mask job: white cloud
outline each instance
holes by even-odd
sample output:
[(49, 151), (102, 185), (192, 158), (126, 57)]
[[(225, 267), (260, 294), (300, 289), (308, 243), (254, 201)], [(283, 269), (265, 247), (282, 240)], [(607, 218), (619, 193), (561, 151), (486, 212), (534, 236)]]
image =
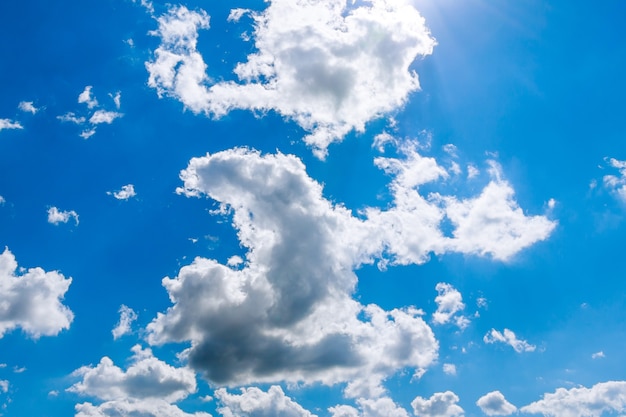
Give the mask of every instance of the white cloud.
[(0, 206), (4, 205), (6, 202), (5, 198), (4, 197), (0, 195)]
[(78, 103), (81, 103), (86, 104), (89, 109), (93, 109), (94, 107), (98, 106), (98, 102), (94, 95), (92, 93), (92, 86), (86, 86), (83, 92), (79, 95), (78, 99)]
[(60, 272), (47, 272), (38, 267), (29, 269), (21, 275), (16, 275), (18, 266), (14, 256), (7, 247), (0, 256), (0, 338), (8, 331), (18, 327), (36, 339), (43, 335), (50, 336), (57, 335), (61, 330), (69, 328), (73, 318), (73, 314), (70, 309), (62, 304), (62, 300), (72, 281), (71, 277), (66, 279)]
[(519, 340), (513, 331), (505, 328), (502, 333), (492, 328), (483, 338), (484, 342), (488, 344), (499, 343), (504, 343), (511, 346), (515, 351), (519, 353), (524, 352), (533, 352), (537, 346), (529, 344), (526, 340)]
[(133, 184), (128, 184), (123, 186), (122, 186), (120, 190), (112, 192), (107, 192), (108, 195), (113, 195), (116, 199), (121, 200), (127, 200), (137, 195), (136, 194)]
[(218, 408), (218, 412), (225, 417), (272, 417), (276, 416), (287, 417), (316, 417), (285, 395), (280, 386), (271, 386), (266, 393), (255, 387), (241, 389), (241, 394), (229, 394), (226, 390), (222, 388), (215, 391), (215, 397), (223, 405)]
[(108, 111), (100, 109), (94, 112), (92, 116), (90, 117), (89, 121), (92, 125), (96, 125), (105, 123), (110, 125), (114, 120), (123, 116), (120, 112)]
[(608, 164), (619, 171), (619, 175), (605, 175), (603, 178), (603, 183), (606, 189), (607, 189), (618, 198), (621, 202), (626, 203), (626, 161), (618, 160), (614, 158), (605, 158)]
[(599, 417), (606, 413), (622, 413), (626, 411), (626, 381), (607, 381), (609, 382), (598, 383), (590, 388), (582, 387), (570, 388), (572, 389), (559, 388), (553, 393), (546, 393), (541, 400), (532, 403), (520, 409), (523, 413), (540, 414), (549, 417)]
[(130, 334), (132, 330), (131, 328), (132, 324), (137, 318), (137, 314), (130, 308), (122, 304), (119, 309), (120, 317), (119, 321), (116, 326), (112, 331), (114, 339), (117, 339), (126, 334)]
[(435, 303), (437, 304), (437, 309), (433, 314), (433, 322), (437, 324), (445, 324), (454, 319), (455, 324), (463, 330), (469, 324), (469, 320), (466, 317), (456, 314), (465, 308), (465, 304), (463, 303), (461, 293), (451, 285), (446, 283), (439, 283), (435, 286), (438, 293), (435, 299)]
[(479, 169), (470, 163), (467, 167), (467, 175), (468, 179), (471, 179), (477, 177), (480, 173)]
[(119, 92), (114, 93), (116, 94), (114, 95), (110, 93), (109, 92), (109, 96), (112, 98), (117, 109), (119, 110), (121, 106), (121, 92), (117, 91)]
[(108, 401), (102, 404), (96, 406), (89, 402), (78, 404), (75, 407), (76, 412), (75, 417), (211, 417), (209, 413), (197, 412), (192, 414), (184, 412), (178, 407), (160, 399), (151, 399), (149, 400), (118, 400)]
[[(488, 255), (498, 260), (506, 261), (523, 249), (548, 237), (557, 224), (543, 216), (526, 216), (514, 198), (514, 190), (502, 177), (499, 166), (492, 162), (492, 179), (477, 197), (460, 200), (455, 197), (432, 193), (425, 197), (419, 193), (420, 186), (447, 178), (449, 174), (433, 158), (421, 156), (417, 151), (419, 144), (413, 140), (399, 144), (399, 151), (403, 158), (375, 158), (375, 165), (394, 177), (389, 188), (393, 196), (393, 206), (384, 212), (375, 207), (363, 210), (372, 226), (373, 234), (369, 239), (382, 239), (384, 248), (391, 258), (391, 263), (402, 265), (427, 262), (431, 253), (459, 252), (484, 256)], [(440, 226), (446, 217), (453, 226), (452, 236), (444, 236)]]
[(516, 407), (505, 399), (504, 395), (499, 391), (492, 391), (479, 398), (476, 403), (487, 416), (495, 416), (510, 415), (517, 411)]
[(86, 140), (87, 139), (88, 139), (96, 133), (96, 128), (90, 128), (92, 129), (87, 129), (82, 131), (79, 135), (82, 138)]
[(178, 192), (193, 196), (205, 194), (232, 210), (232, 221), (242, 245), (247, 250), (244, 268), (236, 271), (213, 260), (196, 258), (192, 264), (182, 268), (177, 277), (162, 280), (174, 305), (165, 314), (161, 314), (148, 326), (149, 342), (156, 343), (192, 341), (189, 358), (191, 365), (216, 384), (245, 385), (258, 382), (297, 381), (330, 383), (349, 382), (345, 394), (355, 397), (380, 394), (382, 379), (404, 368), (412, 368), (419, 373), (436, 360), (438, 345), (431, 330), (421, 317), (422, 312), (412, 308), (385, 311), (374, 305), (363, 306), (352, 298), (357, 279), (352, 268), (369, 261), (371, 249), (363, 223), (342, 206), (334, 206), (322, 196), (320, 185), (307, 176), (302, 162), (295, 157), (280, 154), (263, 156), (247, 149), (234, 149), (191, 160), (188, 168), (180, 174), (185, 184)]
[(240, 8), (232, 8), (227, 19), (228, 22), (235, 22), (233, 23), (239, 22), (240, 19), (245, 15), (250, 13), (251, 15), (252, 11), (250, 9)]
[(73, 112), (69, 112), (65, 114), (60, 116), (57, 116), (57, 119), (63, 122), (69, 122), (80, 125), (81, 124), (85, 123), (86, 121), (85, 117), (79, 116), (78, 116)]
[(594, 353), (591, 355), (592, 359), (604, 358), (605, 356), (604, 352), (603, 351), (599, 351), (599, 352)]
[(387, 397), (380, 397), (382, 398), (368, 399), (363, 398), (356, 400), (359, 406), (359, 410), (351, 406), (341, 405), (329, 408), (332, 417), (408, 417), (409, 415), (405, 409), (397, 405), (394, 401)]
[(443, 365), (443, 372), (448, 375), (455, 375), (457, 374), (457, 370), (455, 365), (454, 364), (446, 363), (444, 364)]
[(72, 377), (81, 377), (80, 381), (71, 386), (66, 391), (79, 394), (96, 397), (104, 401), (121, 400), (152, 400), (159, 399), (170, 403), (185, 398), (196, 391), (196, 381), (194, 372), (186, 367), (176, 368), (154, 357), (150, 349), (142, 349), (138, 344), (132, 348), (133, 354), (131, 365), (125, 371), (115, 365), (109, 357), (103, 357), (98, 365), (81, 367), (72, 373)]
[(0, 118), (0, 131), (4, 130), (5, 129), (23, 129), (23, 126), (18, 122), (7, 119), (4, 119)]
[(19, 103), (18, 108), (19, 110), (33, 114), (36, 114), (39, 110), (40, 109), (35, 107), (33, 102), (31, 101), (23, 101)]
[(463, 416), (464, 410), (458, 405), (459, 397), (454, 393), (450, 391), (438, 393), (433, 394), (428, 400), (418, 396), (411, 402), (415, 415), (422, 417), (452, 417)]
[[(409, 1), (374, 0), (365, 4), (348, 4), (341, 0), (316, 0), (297, 4), (290, 0), (272, 0), (263, 12), (251, 14), (255, 22), (253, 36), (256, 51), (233, 69), (238, 81), (223, 81), (212, 84), (206, 73), (206, 64), (196, 48), (198, 30), (208, 28), (209, 19), (204, 11), (190, 11), (183, 7), (174, 7), (158, 19), (159, 29), (153, 33), (163, 40), (155, 52), (155, 59), (145, 64), (150, 74), (149, 84), (159, 92), (176, 98), (192, 111), (220, 117), (233, 109), (273, 110), (295, 121), (311, 134), (303, 139), (314, 148), (318, 156), (324, 156), (329, 143), (340, 140), (351, 130), (363, 131), (366, 123), (401, 107), (410, 93), (420, 89), (418, 75), (409, 68), (415, 60), (432, 53), (435, 42), (425, 25), (424, 19)], [(243, 12), (233, 10), (229, 19), (238, 20)]]
[(7, 393), (9, 388), (9, 381), (7, 380), (0, 380), (0, 393)]
[(56, 225), (60, 223), (67, 223), (72, 217), (77, 225), (79, 224), (79, 217), (77, 213), (73, 210), (67, 211), (61, 211), (56, 207), (50, 207), (47, 212), (48, 214), (48, 222)]

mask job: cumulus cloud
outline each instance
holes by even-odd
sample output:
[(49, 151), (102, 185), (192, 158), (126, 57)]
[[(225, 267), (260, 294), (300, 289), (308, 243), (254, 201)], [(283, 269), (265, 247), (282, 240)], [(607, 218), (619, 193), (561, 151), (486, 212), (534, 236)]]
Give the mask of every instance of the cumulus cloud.
[(78, 103), (86, 104), (89, 109), (93, 109), (94, 107), (98, 106), (98, 102), (91, 90), (92, 90), (92, 86), (86, 86), (82, 93), (78, 96)]
[(450, 391), (438, 393), (433, 394), (429, 399), (427, 399), (417, 396), (411, 403), (415, 415), (422, 417), (452, 417), (463, 416), (464, 410), (458, 405), (459, 397), (454, 393)]
[(18, 104), (18, 109), (24, 112), (35, 114), (39, 111), (39, 110), (40, 109), (35, 107), (33, 102), (31, 101), (23, 101)]
[(487, 416), (495, 416), (510, 415), (517, 411), (517, 408), (506, 400), (503, 394), (499, 391), (492, 391), (479, 398), (476, 403)]
[(160, 399), (151, 399), (149, 400), (118, 400), (108, 401), (99, 405), (94, 405), (89, 402), (82, 403), (75, 406), (75, 417), (170, 417), (211, 417), (211, 415), (205, 412), (187, 413), (183, 411), (178, 407)]
[[(376, 398), (382, 394), (381, 381), (403, 368), (412, 368), (418, 376), (436, 360), (438, 345), (420, 310), (409, 308), (386, 311), (375, 305), (362, 305), (352, 297), (358, 280), (353, 269), (377, 259), (394, 264), (423, 263), (431, 251), (443, 253), (464, 248), (458, 238), (444, 236), (440, 229), (447, 208), (440, 196), (427, 199), (418, 193), (418, 185), (448, 176), (434, 159), (422, 157), (414, 147), (408, 147), (401, 158), (377, 158), (376, 163), (394, 177), (390, 186), (396, 203), (386, 210), (371, 207), (357, 217), (341, 205), (334, 205), (322, 196), (322, 186), (308, 176), (301, 161), (290, 154), (263, 155), (248, 149), (233, 149), (192, 159), (180, 176), (184, 183), (177, 191), (188, 196), (207, 196), (219, 203), (221, 215), (229, 214), (245, 252), (245, 259), (223, 263), (201, 257), (181, 269), (176, 277), (162, 279), (173, 305), (154, 319), (147, 329), (149, 343), (192, 342), (187, 353), (191, 366), (200, 371), (213, 383), (235, 386), (263, 382), (348, 383), (345, 392), (347, 396)], [(438, 321), (453, 320), (463, 302), (457, 290), (444, 284), (440, 288)], [(495, 221), (501, 236), (508, 236), (509, 223)], [(514, 243), (517, 252), (524, 246)]]
[(278, 386), (271, 386), (267, 392), (264, 392), (258, 388), (254, 387), (241, 389), (241, 394), (229, 394), (226, 390), (222, 388), (215, 391), (215, 396), (222, 405), (217, 411), (225, 417), (272, 417), (276, 416), (293, 417), (313, 417), (315, 416), (303, 408), (284, 394), (283, 390)]
[(546, 393), (541, 400), (532, 403), (521, 408), (520, 411), (533, 414), (542, 414), (547, 417), (600, 417), (605, 413), (622, 413), (626, 411), (626, 381), (607, 381), (609, 382), (598, 383), (590, 388), (582, 387), (570, 388), (572, 389), (559, 388), (553, 393)]
[(176, 278), (166, 278), (162, 281), (174, 305), (164, 314), (160, 314), (148, 327), (150, 343), (191, 341), (189, 363), (216, 384), (245, 385), (256, 382), (292, 381), (319, 382), (330, 384), (350, 381), (345, 393), (354, 396), (381, 392), (380, 381), (401, 368), (425, 369), (436, 359), (438, 345), (431, 330), (421, 317), (422, 312), (412, 308), (385, 311), (374, 305), (363, 306), (352, 298), (357, 279), (353, 267), (369, 260), (369, 243), (362, 222), (342, 206), (334, 206), (322, 197), (321, 186), (308, 176), (301, 161), (295, 157), (281, 154), (264, 156), (246, 149), (234, 149), (191, 160), (188, 168), (180, 174), (185, 184), (178, 191), (189, 196), (205, 194), (231, 210), (233, 224), (243, 247), (247, 249), (245, 266), (238, 271), (212, 260), (197, 257), (191, 265), (183, 267)]
[(409, 415), (405, 409), (397, 405), (394, 401), (387, 397), (380, 397), (382, 398), (368, 399), (358, 399), (357, 402), (359, 409), (345, 405), (341, 405), (329, 408), (332, 417), (408, 417)]
[(94, 112), (94, 114), (90, 117), (89, 122), (93, 125), (104, 124), (102, 123), (110, 124), (116, 119), (124, 116), (120, 113), (112, 111), (108, 111), (100, 109)]
[(499, 343), (504, 343), (512, 347), (515, 351), (519, 353), (524, 352), (531, 352), (535, 350), (536, 346), (528, 343), (527, 341), (518, 339), (514, 332), (510, 330), (505, 328), (503, 332), (500, 332), (494, 329), (492, 329), (483, 337), (483, 341), (488, 344)]
[[(146, 63), (149, 74), (149, 85), (157, 90), (159, 94), (175, 97), (192, 111), (219, 117), (233, 109), (272, 110), (296, 122), (310, 133), (304, 140), (315, 149), (318, 156), (324, 156), (329, 143), (340, 140), (351, 130), (363, 131), (367, 122), (399, 108), (406, 102), (409, 94), (420, 89), (417, 74), (409, 68), (415, 60), (431, 54), (435, 43), (422, 17), (409, 1), (374, 0), (365, 4), (350, 3), (340, 0), (319, 0), (295, 3), (290, 0), (272, 0), (263, 12), (253, 13), (255, 51), (233, 69), (238, 81), (212, 82), (206, 74), (207, 66), (196, 47), (199, 29), (208, 29), (209, 19), (205, 11), (190, 11), (183, 7), (173, 7), (158, 19), (159, 28), (153, 33), (161, 38), (161, 45), (155, 50), (154, 60)], [(236, 8), (228, 18), (236, 22), (244, 12)]]
[(186, 367), (176, 368), (154, 357), (150, 349), (142, 349), (138, 344), (132, 348), (133, 354), (131, 365), (125, 371), (115, 365), (109, 357), (103, 357), (98, 365), (81, 367), (72, 373), (72, 377), (78, 377), (82, 379), (67, 389), (68, 392), (95, 397), (106, 401), (131, 399), (136, 400), (159, 399), (171, 403), (185, 398), (191, 393), (196, 392), (196, 381), (194, 372)]
[(433, 314), (433, 322), (437, 324), (444, 324), (453, 320), (456, 325), (462, 329), (464, 329), (469, 324), (469, 320), (462, 315), (456, 315), (465, 308), (465, 304), (463, 303), (461, 293), (451, 285), (446, 283), (439, 283), (435, 286), (438, 293), (435, 299), (435, 303), (437, 304), (437, 309)]
[[(511, 185), (502, 178), (500, 167), (494, 162), (490, 162), (492, 179), (477, 197), (462, 199), (452, 196), (445, 196), (433, 192), (426, 196), (420, 195), (420, 187), (426, 184), (447, 179), (449, 174), (434, 158), (421, 156), (418, 152), (419, 144), (413, 140), (397, 144), (402, 158), (378, 157), (374, 163), (388, 174), (394, 176), (390, 188), (393, 198), (393, 205), (389, 209), (367, 208), (364, 212), (378, 237), (370, 237), (381, 239), (392, 263), (401, 265), (425, 263), (431, 253), (440, 254), (452, 252), (490, 256), (498, 260), (506, 261), (523, 249), (548, 237), (557, 224), (543, 216), (526, 216), (514, 198), (514, 191)], [(441, 225), (446, 218), (453, 225), (452, 236), (444, 236)]]
[(23, 126), (18, 122), (7, 119), (4, 119), (0, 118), (0, 131), (4, 130), (5, 129), (23, 129)]
[(619, 171), (619, 175), (608, 174), (603, 177), (603, 183), (606, 189), (607, 189), (621, 201), (621, 202), (626, 203), (626, 161), (618, 160), (614, 158), (605, 158), (610, 167), (617, 169)]
[(18, 265), (13, 254), (6, 248), (0, 256), (0, 338), (7, 332), (18, 327), (36, 339), (43, 335), (50, 336), (57, 335), (61, 330), (68, 329), (73, 319), (73, 314), (70, 309), (61, 303), (72, 281), (72, 278), (66, 278), (57, 271), (47, 272), (38, 267), (29, 269), (21, 275), (16, 275)]
[(116, 199), (121, 200), (127, 200), (137, 195), (136, 194), (133, 184), (128, 184), (123, 186), (122, 186), (120, 190), (112, 192), (107, 192), (108, 195), (113, 195)]
[(137, 315), (135, 311), (125, 305), (121, 305), (119, 310), (120, 316), (119, 321), (116, 326), (112, 331), (113, 336), (115, 340), (126, 334), (132, 333), (131, 326), (133, 322), (137, 319)]
[(9, 388), (9, 381), (7, 380), (0, 380), (0, 393), (7, 393)]
[(47, 212), (48, 214), (48, 222), (52, 224), (57, 225), (60, 223), (67, 223), (72, 217), (77, 225), (79, 224), (79, 217), (77, 213), (73, 210), (67, 211), (61, 211), (56, 207), (50, 207)]

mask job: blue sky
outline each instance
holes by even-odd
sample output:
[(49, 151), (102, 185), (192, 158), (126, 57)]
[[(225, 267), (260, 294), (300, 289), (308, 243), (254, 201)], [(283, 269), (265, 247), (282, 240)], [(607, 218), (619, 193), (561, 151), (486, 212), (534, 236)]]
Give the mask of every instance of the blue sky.
[(625, 68), (623, 2), (542, 1), (310, 0), (168, 3), (144, 0), (67, 1), (60, 5), (41, 0), (0, 3), (0, 89), (0, 414), (7, 416), (311, 417), (609, 416), (626, 414), (624, 240), (626, 228)]

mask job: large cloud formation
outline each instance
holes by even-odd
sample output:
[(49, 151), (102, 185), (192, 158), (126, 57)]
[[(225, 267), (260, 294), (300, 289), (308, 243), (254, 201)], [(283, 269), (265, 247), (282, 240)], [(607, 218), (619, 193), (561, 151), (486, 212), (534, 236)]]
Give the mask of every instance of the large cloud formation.
[(19, 327), (25, 332), (35, 338), (44, 335), (48, 336), (57, 335), (61, 330), (69, 328), (74, 316), (70, 309), (61, 303), (72, 281), (71, 277), (66, 279), (59, 271), (47, 272), (38, 267), (29, 269), (21, 275), (15, 275), (18, 267), (15, 257), (6, 247), (0, 257), (0, 338), (8, 331)]
[[(261, 155), (256, 151), (240, 148), (192, 159), (181, 175), (185, 185), (177, 191), (190, 196), (206, 195), (219, 203), (224, 213), (230, 213), (241, 244), (247, 250), (244, 266), (224, 265), (214, 260), (199, 258), (181, 269), (177, 277), (162, 280), (174, 305), (148, 325), (149, 343), (192, 342), (187, 353), (191, 366), (203, 372), (209, 380), (222, 385), (244, 385), (261, 382), (292, 381), (333, 383), (348, 382), (345, 395), (377, 397), (383, 393), (380, 381), (403, 368), (412, 368), (419, 376), (437, 357), (437, 343), (430, 328), (423, 320), (421, 311), (411, 307), (386, 311), (375, 305), (364, 306), (352, 298), (357, 281), (354, 269), (377, 258), (390, 257), (385, 263), (424, 263), (430, 251), (437, 249), (440, 253), (466, 247), (460, 238), (443, 236), (438, 222), (446, 215), (446, 203), (438, 197), (431, 201), (419, 195), (417, 188), (425, 179), (438, 177), (417, 168), (424, 167), (445, 173), (435, 162), (413, 153), (403, 159), (386, 158), (385, 167), (397, 167), (391, 189), (402, 202), (386, 210), (366, 210), (366, 218), (357, 218), (343, 206), (332, 204), (322, 196), (322, 186), (308, 176), (301, 161), (293, 155)], [(502, 244), (520, 250), (528, 240), (520, 230), (509, 231), (511, 223), (488, 220), (500, 227)], [(509, 207), (519, 224), (529, 223), (532, 231), (538, 218), (543, 219), (545, 237), (554, 225), (543, 217), (525, 217), (517, 207)], [(426, 246), (403, 241), (424, 235), (424, 224), (436, 234)], [(473, 210), (474, 200), (462, 201)], [(410, 210), (418, 204), (428, 210)], [(500, 179), (497, 187), (510, 187)], [(425, 214), (439, 221), (423, 220)], [(505, 204), (513, 204), (507, 194)], [(472, 236), (473, 241), (480, 242), (480, 237)], [(381, 219), (391, 211), (395, 215)]]
[(195, 372), (186, 367), (176, 368), (154, 357), (150, 349), (143, 349), (137, 345), (132, 348), (133, 354), (130, 365), (125, 371), (115, 365), (109, 357), (103, 357), (98, 365), (82, 367), (73, 372), (72, 377), (80, 377), (80, 381), (71, 386), (66, 391), (103, 400), (101, 404), (95, 405), (90, 402), (76, 404), (76, 417), (119, 417), (139, 415), (149, 417), (205, 417), (210, 415), (205, 413), (187, 414), (171, 403), (184, 399), (196, 390)]
[(238, 81), (223, 81), (212, 83), (206, 72), (207, 66), (197, 48), (198, 30), (209, 28), (209, 16), (203, 11), (191, 11), (183, 6), (173, 7), (158, 19), (159, 28), (153, 33), (161, 38), (161, 45), (155, 50), (154, 60), (146, 63), (149, 74), (149, 85), (160, 93), (175, 97), (191, 110), (219, 117), (234, 109), (273, 110), (294, 121), (311, 133), (303, 139), (316, 150), (317, 156), (324, 156), (329, 143), (340, 140), (351, 130), (363, 131), (367, 122), (401, 107), (411, 93), (420, 88), (417, 74), (409, 68), (417, 58), (431, 54), (435, 43), (421, 16), (408, 0), (372, 0), (363, 4), (341, 0), (318, 0), (310, 1), (272, 0), (263, 12), (236, 10), (229, 20), (238, 20), (246, 11), (254, 20), (254, 52), (233, 69)]
[(582, 387), (570, 388), (572, 389), (559, 388), (553, 393), (544, 394), (543, 398), (524, 407), (519, 410), (525, 413), (542, 414), (547, 417), (599, 417), (606, 413), (624, 413), (626, 410), (626, 381), (607, 381), (609, 382), (598, 383), (590, 388)]

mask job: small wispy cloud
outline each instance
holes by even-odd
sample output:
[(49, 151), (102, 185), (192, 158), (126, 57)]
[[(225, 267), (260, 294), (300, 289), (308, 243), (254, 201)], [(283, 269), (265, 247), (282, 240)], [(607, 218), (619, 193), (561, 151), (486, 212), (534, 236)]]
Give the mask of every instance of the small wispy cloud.
[(123, 186), (122, 186), (120, 190), (111, 192), (111, 191), (107, 192), (107, 195), (111, 195), (117, 199), (120, 200), (127, 200), (137, 195), (136, 194), (133, 184), (128, 184)]
[(488, 344), (499, 343), (503, 343), (508, 345), (512, 347), (515, 351), (519, 353), (524, 352), (531, 352), (536, 350), (536, 346), (528, 343), (527, 341), (518, 339), (514, 332), (510, 330), (505, 328), (503, 332), (500, 332), (494, 329), (492, 329), (484, 336), (483, 341)]
[(30, 101), (23, 101), (18, 104), (18, 109), (24, 112), (30, 113), (32, 114), (36, 114), (40, 109), (34, 106), (34, 102)]
[(77, 226), (79, 223), (79, 217), (75, 210), (66, 211), (62, 211), (55, 207), (50, 207), (48, 210), (48, 222), (52, 224), (56, 225), (60, 223), (68, 223), (69, 220), (73, 218)]
[(1, 130), (10, 129), (23, 129), (23, 127), (19, 122), (10, 120), (11, 119), (0, 119), (0, 132)]

